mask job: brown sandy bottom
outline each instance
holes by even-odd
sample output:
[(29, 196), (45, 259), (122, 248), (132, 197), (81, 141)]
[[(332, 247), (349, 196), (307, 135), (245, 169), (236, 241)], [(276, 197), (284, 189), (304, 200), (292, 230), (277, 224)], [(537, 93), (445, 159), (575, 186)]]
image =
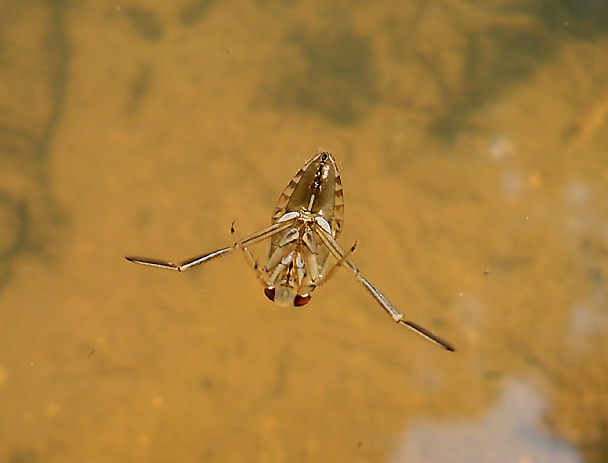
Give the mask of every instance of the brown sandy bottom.
[[(608, 102), (608, 11), (598, 2), (557, 0), (539, 9), (533, 1), (347, 2), (203, 2), (0, 2), (0, 462), (392, 462), (600, 462), (608, 460), (608, 305), (605, 298), (608, 267)], [(294, 173), (321, 148), (329, 149), (340, 164), (347, 210), (341, 245), (359, 244), (353, 257), (366, 277), (383, 289), (406, 316), (436, 331), (457, 346), (456, 354), (444, 352), (394, 324), (350, 275), (340, 272), (302, 309), (284, 309), (267, 301), (257, 280), (240, 254), (229, 256), (182, 275), (127, 264), (122, 256), (139, 254), (179, 260), (230, 244), (232, 220), (244, 234), (266, 226), (277, 198)], [(262, 261), (264, 246), (252, 249)]]

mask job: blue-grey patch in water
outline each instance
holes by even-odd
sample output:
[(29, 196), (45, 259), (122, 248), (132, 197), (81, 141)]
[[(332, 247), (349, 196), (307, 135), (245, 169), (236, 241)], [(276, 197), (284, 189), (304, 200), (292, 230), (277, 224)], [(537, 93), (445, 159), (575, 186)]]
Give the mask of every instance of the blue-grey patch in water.
[(455, 419), (438, 421), (421, 420), (412, 424), (402, 437), (394, 454), (390, 461), (394, 463), (412, 463), (416, 462), (437, 463), (451, 463), (455, 462), (480, 463), (496, 462), (505, 463), (527, 462), (542, 463), (580, 463), (584, 461), (578, 451), (569, 444), (550, 437), (547, 430), (542, 427), (542, 418), (545, 407), (545, 401), (538, 391), (525, 381), (515, 381), (508, 386), (493, 407), (479, 419)]

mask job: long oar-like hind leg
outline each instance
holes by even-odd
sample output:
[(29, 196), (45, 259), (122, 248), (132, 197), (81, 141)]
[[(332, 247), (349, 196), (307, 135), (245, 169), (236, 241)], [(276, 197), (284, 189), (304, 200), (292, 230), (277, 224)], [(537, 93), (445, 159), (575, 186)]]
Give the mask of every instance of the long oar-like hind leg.
[(318, 226), (314, 229), (321, 240), (343, 267), (349, 270), (355, 277), (376, 300), (391, 317), (394, 321), (407, 327), (428, 340), (449, 351), (455, 351), (454, 347), (450, 344), (423, 327), (414, 322), (408, 321), (403, 319), (403, 315), (388, 299), (384, 294), (361, 275), (359, 270), (330, 233), (320, 226)]
[[(182, 272), (229, 253), (235, 249), (235, 245), (223, 248), (187, 260), (179, 264), (175, 264), (171, 262), (154, 258), (129, 256), (125, 258), (131, 262), (149, 266)], [(242, 240), (243, 245), (252, 244), (269, 238), (275, 234), (280, 232), (290, 227), (294, 221), (286, 221), (284, 222), (279, 222), (268, 227), (253, 233)]]
[(366, 279), (357, 272), (355, 275), (358, 281), (362, 283), (363, 285), (389, 314), (395, 322), (399, 323), (409, 328), (426, 339), (440, 346), (449, 351), (455, 351), (454, 347), (450, 344), (434, 334), (429, 330), (414, 322), (403, 319), (403, 315), (387, 298), (380, 290), (375, 287)]
[(175, 264), (171, 262), (152, 258), (129, 256), (125, 259), (131, 262), (149, 266), (161, 268), (183, 272), (210, 260), (214, 259), (232, 251), (235, 248), (231, 246), (198, 256), (187, 260), (179, 264)]

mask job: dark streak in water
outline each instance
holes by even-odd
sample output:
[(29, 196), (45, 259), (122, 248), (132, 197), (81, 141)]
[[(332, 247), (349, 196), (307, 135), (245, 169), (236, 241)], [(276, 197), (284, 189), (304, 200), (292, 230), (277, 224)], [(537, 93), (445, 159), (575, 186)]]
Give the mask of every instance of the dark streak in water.
[(64, 0), (58, 0), (51, 2), (52, 8), (52, 15), (49, 34), (45, 42), (46, 50), (49, 57), (48, 64), (50, 67), (49, 74), (49, 84), (52, 90), (52, 101), (51, 112), (46, 126), (40, 139), (38, 147), (36, 151), (38, 157), (42, 159), (48, 157), (48, 147), (64, 109), (65, 102), (69, 78), (68, 71), (68, 67), (71, 57), (71, 49), (64, 23), (68, 2)]
[(180, 23), (185, 26), (192, 26), (204, 19), (208, 11), (216, 2), (216, 0), (202, 0), (185, 4), (180, 10), (178, 18)]
[(0, 151), (4, 155), (11, 155), (18, 156), (35, 152), (38, 141), (29, 131), (20, 128), (11, 126), (9, 123), (0, 122)]
[(129, 96), (126, 107), (126, 113), (131, 114), (137, 111), (146, 95), (148, 94), (151, 80), (152, 72), (150, 65), (142, 65), (139, 70), (139, 71), (131, 85)]
[[(294, 107), (318, 113), (327, 118), (337, 125), (345, 126), (354, 124), (364, 115), (378, 98), (376, 91), (377, 81), (376, 59), (371, 40), (357, 33), (349, 16), (338, 13), (326, 24), (313, 30), (306, 27), (295, 27), (287, 41), (301, 56), (293, 61), (281, 59), (278, 82), (264, 92), (270, 92), (274, 103), (281, 107)], [(294, 66), (294, 62), (304, 63), (299, 68)]]
[(9, 458), (8, 463), (35, 463), (39, 461), (37, 455), (32, 451), (23, 451), (15, 451), (11, 454)]
[[(29, 217), (27, 209), (27, 205), (24, 200), (19, 200), (16, 204), (12, 202), (11, 198), (4, 195), (0, 190), (0, 205), (8, 208), (13, 212), (14, 220), (14, 232), (12, 238), (8, 240), (8, 245), (0, 249), (0, 262), (4, 262), (11, 260), (17, 256), (17, 254), (25, 248), (29, 229)], [(8, 224), (3, 224), (6, 231), (6, 229)]]
[[(48, 99), (38, 101), (48, 115), (45, 120), (38, 122), (34, 118), (30, 121), (19, 122), (11, 120), (12, 114), (11, 107), (7, 106), (3, 112), (0, 122), (0, 158), (11, 163), (2, 163), (2, 168), (12, 170), (23, 179), (24, 184), (21, 190), (15, 191), (5, 188), (0, 190), (0, 211), (7, 220), (0, 232), (0, 289), (10, 280), (12, 263), (24, 252), (41, 252), (44, 248), (44, 238), (47, 234), (48, 219), (56, 216), (54, 202), (49, 191), (48, 166), (49, 147), (63, 113), (69, 80), (69, 64), (71, 57), (71, 47), (65, 27), (65, 21), (68, 3), (62, 0), (36, 4), (28, 4), (33, 14), (38, 14), (42, 11), (46, 27), (40, 47), (36, 52), (40, 55), (40, 74), (28, 74), (29, 79), (23, 78), (23, 85), (30, 86), (42, 85), (48, 87)], [(7, 73), (15, 72), (19, 77), (23, 71), (19, 66), (12, 67), (7, 62), (3, 70)], [(43, 76), (45, 80), (36, 80), (36, 76)]]
[(148, 9), (136, 6), (130, 6), (125, 9), (126, 16), (127, 18), (141, 37), (150, 41), (156, 41), (162, 38), (163, 34), (163, 29), (157, 14), (153, 11)]

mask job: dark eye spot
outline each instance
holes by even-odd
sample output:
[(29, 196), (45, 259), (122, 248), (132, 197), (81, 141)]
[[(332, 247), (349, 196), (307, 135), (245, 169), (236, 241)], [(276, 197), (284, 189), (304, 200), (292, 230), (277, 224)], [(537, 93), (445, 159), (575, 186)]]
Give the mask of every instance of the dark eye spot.
[(321, 159), (323, 161), (327, 160), (327, 156), (328, 157), (326, 153), (323, 153)]
[(306, 295), (300, 296), (302, 295), (296, 295), (294, 299), (294, 306), (299, 307), (305, 305), (310, 301), (311, 297), (310, 295)]
[(274, 301), (275, 297), (275, 288), (272, 287), (268, 287), (264, 289), (264, 293), (269, 300)]

